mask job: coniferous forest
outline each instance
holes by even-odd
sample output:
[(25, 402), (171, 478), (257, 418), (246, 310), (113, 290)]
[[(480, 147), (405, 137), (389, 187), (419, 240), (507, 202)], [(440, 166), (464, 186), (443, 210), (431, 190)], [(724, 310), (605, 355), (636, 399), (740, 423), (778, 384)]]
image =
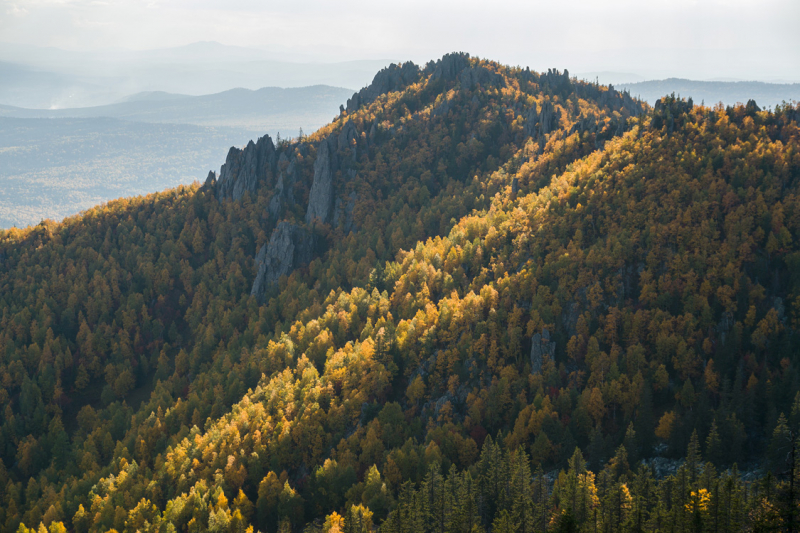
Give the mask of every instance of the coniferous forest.
[(456, 53), (424, 65), (391, 65), (350, 100), (333, 122), (311, 135), (290, 140), (264, 138), (230, 154), (220, 174), (189, 187), (110, 202), (64, 220), (0, 233), (0, 532), (179, 532), (701, 532), (800, 531), (800, 107), (793, 103), (762, 111), (756, 103), (708, 107), (668, 95), (652, 107), (610, 87), (577, 80), (566, 71), (534, 72)]

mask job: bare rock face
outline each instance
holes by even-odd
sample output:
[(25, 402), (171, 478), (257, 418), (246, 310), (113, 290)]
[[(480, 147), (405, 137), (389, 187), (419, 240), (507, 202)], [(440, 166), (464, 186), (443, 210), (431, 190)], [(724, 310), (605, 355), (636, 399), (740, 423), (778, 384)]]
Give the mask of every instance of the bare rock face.
[(309, 203), (306, 215), (306, 222), (310, 223), (316, 220), (326, 223), (330, 221), (333, 209), (333, 200), (334, 196), (333, 179), (335, 160), (332, 156), (328, 141), (326, 140), (321, 142), (317, 150), (317, 157), (314, 166), (314, 178), (309, 197)]
[(279, 172), (274, 194), (269, 203), (267, 209), (269, 218), (274, 221), (279, 218), (285, 205), (290, 204), (294, 204), (294, 198), (291, 190), (295, 180), (295, 173), (296, 159), (293, 155), (291, 162), (284, 153), (281, 153), (278, 162), (278, 168), (285, 169)]
[(267, 211), (270, 219), (274, 221), (279, 218), (285, 201), (285, 193), (284, 176), (282, 172), (279, 176), (275, 192), (268, 205)]
[(362, 106), (368, 105), (374, 101), (380, 96), (387, 93), (401, 90), (413, 83), (419, 80), (421, 72), (419, 67), (412, 62), (408, 62), (400, 64), (392, 64), (378, 72), (370, 85), (362, 89), (351, 97), (347, 102), (346, 111), (351, 114)]
[(205, 189), (211, 189), (215, 188), (217, 180), (216, 173), (213, 171), (209, 171), (209, 173), (202, 187)]
[(557, 126), (560, 119), (560, 113), (549, 100), (545, 100), (540, 111), (534, 103), (526, 115), (526, 119), (525, 130), (527, 134), (533, 137), (542, 137), (554, 130)]
[(543, 104), (539, 119), (539, 123), (541, 130), (541, 134), (544, 135), (548, 134), (556, 128), (560, 117), (560, 112), (556, 111), (552, 103), (548, 100)]
[(256, 262), (258, 269), (251, 291), (251, 296), (255, 296), (262, 304), (269, 288), (275, 285), (282, 276), (291, 274), (293, 270), (310, 262), (314, 255), (315, 247), (315, 238), (308, 230), (288, 222), (281, 222), (273, 233), (268, 243), (262, 246), (256, 257)]
[(531, 107), (528, 111), (525, 116), (525, 120), (524, 129), (527, 135), (531, 136), (535, 136), (538, 132), (537, 125), (538, 127), (539, 118), (538, 109), (536, 103), (534, 102)]
[(485, 87), (492, 86), (496, 87), (502, 84), (503, 79), (501, 75), (491, 71), (485, 67), (480, 66), (476, 67), (471, 67), (463, 69), (459, 75), (459, 79), (462, 87), (471, 90), (478, 85)]
[(346, 150), (351, 150), (351, 157), (352, 161), (357, 161), (358, 145), (358, 132), (353, 122), (348, 121), (342, 129), (337, 139), (337, 149), (340, 154), (345, 153)]
[(441, 79), (445, 81), (453, 81), (457, 80), (462, 71), (469, 67), (469, 54), (463, 53), (451, 53), (445, 55), (439, 60), (435, 62), (430, 62), (426, 67), (426, 73), (432, 73), (431, 79), (435, 81)]
[(275, 148), (269, 136), (265, 135), (255, 143), (251, 140), (244, 149), (231, 148), (226, 159), (226, 163), (222, 165), (217, 183), (217, 195), (220, 200), (227, 199), (240, 200), (246, 192), (254, 193), (260, 182), (266, 179), (268, 173), (275, 164), (276, 156)]
[(543, 357), (546, 355), (552, 359), (555, 355), (556, 343), (550, 341), (550, 336), (549, 332), (546, 328), (542, 330), (543, 331), (532, 336), (532, 344), (530, 356), (532, 373), (537, 373), (541, 372), (543, 361)]
[(538, 80), (541, 87), (548, 89), (554, 93), (558, 94), (559, 93), (569, 92), (571, 89), (571, 83), (569, 73), (566, 69), (562, 72), (556, 69), (550, 69), (545, 73), (541, 73)]

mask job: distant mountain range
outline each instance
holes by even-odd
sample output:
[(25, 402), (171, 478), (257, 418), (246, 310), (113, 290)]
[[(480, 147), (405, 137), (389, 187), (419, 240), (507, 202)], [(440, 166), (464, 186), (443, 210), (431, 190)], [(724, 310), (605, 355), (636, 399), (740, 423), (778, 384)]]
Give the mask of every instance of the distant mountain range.
[(237, 87), (256, 89), (263, 87), (301, 87), (321, 84), (342, 87), (361, 87), (369, 83), (375, 72), (389, 64), (390, 60), (368, 60), (325, 63), (284, 52), (279, 53), (224, 45), (213, 42), (202, 42), (175, 48), (140, 51), (118, 50), (79, 52), (0, 43), (0, 104), (29, 108), (61, 108), (105, 105), (120, 101), (129, 95), (145, 91), (161, 91), (191, 95), (211, 94)]
[(348, 89), (323, 85), (288, 89), (273, 87), (262, 88), (254, 91), (240, 88), (203, 96), (193, 96), (163, 92), (146, 92), (133, 95), (120, 102), (101, 106), (58, 109), (30, 109), (0, 105), (0, 116), (20, 118), (85, 118), (108, 117), (140, 122), (186, 124), (243, 128), (260, 133), (270, 132), (274, 135), (279, 131), (285, 136), (297, 136), (299, 126), (310, 132), (329, 122), (338, 112), (338, 106), (346, 101), (353, 91)]
[(767, 83), (755, 81), (699, 81), (675, 78), (619, 84), (614, 86), (618, 89), (624, 89), (653, 105), (660, 97), (674, 93), (683, 97), (691, 97), (696, 104), (704, 102), (708, 107), (720, 102), (726, 105), (733, 105), (737, 103), (745, 103), (750, 99), (755, 100), (761, 107), (774, 106), (784, 101), (800, 100), (800, 83), (785, 84), (779, 83)]

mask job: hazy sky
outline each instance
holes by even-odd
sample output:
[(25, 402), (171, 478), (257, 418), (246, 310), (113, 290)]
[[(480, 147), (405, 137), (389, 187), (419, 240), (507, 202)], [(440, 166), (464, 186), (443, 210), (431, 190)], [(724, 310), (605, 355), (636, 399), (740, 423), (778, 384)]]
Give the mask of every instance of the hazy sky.
[(411, 0), (384, 2), (373, 0), (284, 0), (280, 1), (156, 0), (146, 2), (115, 0), (0, 0), (0, 41), (83, 50), (110, 48), (146, 49), (178, 46), (198, 41), (215, 41), (226, 44), (290, 52), (294, 57), (328, 61), (384, 58), (422, 62), (454, 50), (539, 69), (550, 67), (569, 68), (573, 73), (609, 70), (655, 76), (682, 76), (702, 79), (725, 78), (800, 81), (800, 0), (663, 0), (459, 1)]

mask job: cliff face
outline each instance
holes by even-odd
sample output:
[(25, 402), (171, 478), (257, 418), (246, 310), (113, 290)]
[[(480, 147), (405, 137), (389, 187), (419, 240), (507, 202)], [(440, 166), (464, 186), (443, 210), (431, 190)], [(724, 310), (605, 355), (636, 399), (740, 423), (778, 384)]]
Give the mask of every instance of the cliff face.
[(251, 296), (255, 296), (259, 302), (263, 302), (266, 294), (271, 287), (276, 285), (281, 276), (289, 275), (294, 269), (310, 262), (314, 256), (316, 240), (312, 234), (303, 227), (287, 222), (281, 222), (274, 231), (268, 243), (262, 246), (256, 257), (256, 262), (258, 269), (251, 291)]
[(317, 157), (314, 166), (314, 179), (309, 197), (309, 203), (305, 219), (306, 223), (311, 223), (317, 220), (323, 222), (328, 222), (332, 213), (333, 201), (333, 170), (335, 163), (335, 158), (332, 162), (331, 151), (328, 140), (321, 142), (317, 150)]
[(220, 200), (227, 199), (240, 200), (246, 191), (252, 193), (258, 188), (260, 182), (265, 181), (274, 168), (276, 161), (276, 152), (274, 144), (269, 136), (265, 135), (256, 142), (250, 141), (244, 149), (234, 147), (230, 149), (226, 159), (226, 163), (222, 165), (216, 184), (217, 195)]

